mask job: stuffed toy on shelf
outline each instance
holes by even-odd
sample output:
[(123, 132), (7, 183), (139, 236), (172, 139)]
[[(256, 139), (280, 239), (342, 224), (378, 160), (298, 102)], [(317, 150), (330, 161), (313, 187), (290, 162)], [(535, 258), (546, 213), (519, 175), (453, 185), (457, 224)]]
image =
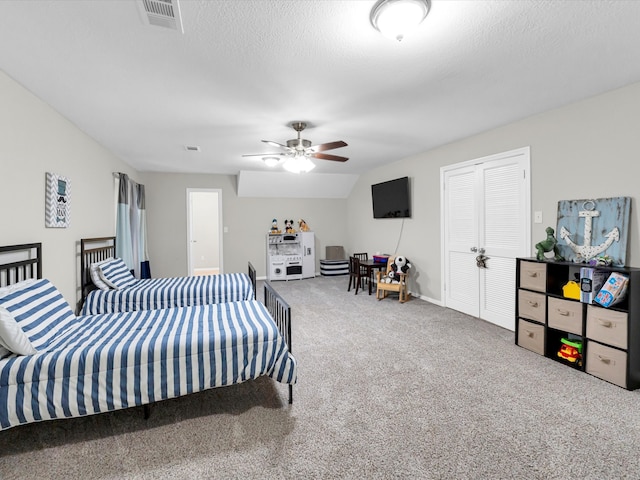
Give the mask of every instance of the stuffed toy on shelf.
[(302, 232), (306, 232), (310, 231), (310, 229), (308, 225), (303, 218), (298, 221), (300, 231)]
[(280, 234), (281, 232), (282, 231), (278, 228), (278, 224), (277, 219), (274, 218), (272, 221), (271, 229), (270, 230), (270, 234)]
[(293, 227), (293, 220), (285, 220), (285, 233), (289, 234), (296, 233), (296, 231)]

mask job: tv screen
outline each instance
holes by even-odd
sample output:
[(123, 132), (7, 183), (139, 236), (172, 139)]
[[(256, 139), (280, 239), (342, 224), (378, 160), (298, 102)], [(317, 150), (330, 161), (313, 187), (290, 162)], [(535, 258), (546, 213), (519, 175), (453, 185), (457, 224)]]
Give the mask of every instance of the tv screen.
[(371, 185), (374, 218), (411, 218), (409, 186), (409, 181), (408, 177), (403, 177), (397, 179)]

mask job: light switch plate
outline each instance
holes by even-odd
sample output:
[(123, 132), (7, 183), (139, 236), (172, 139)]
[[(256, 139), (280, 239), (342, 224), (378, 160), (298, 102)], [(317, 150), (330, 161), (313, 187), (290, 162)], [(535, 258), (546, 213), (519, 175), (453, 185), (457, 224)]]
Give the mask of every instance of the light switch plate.
[(544, 222), (543, 221), (542, 211), (535, 211), (534, 214), (534, 223), (538, 223), (537, 224)]

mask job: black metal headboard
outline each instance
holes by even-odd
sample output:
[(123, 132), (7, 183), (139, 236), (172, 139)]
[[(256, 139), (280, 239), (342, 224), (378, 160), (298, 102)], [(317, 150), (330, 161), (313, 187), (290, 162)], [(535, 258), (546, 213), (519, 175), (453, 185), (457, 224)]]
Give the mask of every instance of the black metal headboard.
[(115, 257), (115, 236), (109, 237), (101, 237), (81, 239), (80, 244), (81, 250), (80, 254), (81, 274), (81, 286), (82, 300), (83, 302), (89, 292), (97, 288), (93, 283), (90, 274), (90, 268), (91, 264), (105, 260), (111, 257)]
[(26, 279), (37, 278), (42, 278), (42, 243), (25, 244), (8, 246), (0, 246), (0, 278), (0, 287), (10, 285)]

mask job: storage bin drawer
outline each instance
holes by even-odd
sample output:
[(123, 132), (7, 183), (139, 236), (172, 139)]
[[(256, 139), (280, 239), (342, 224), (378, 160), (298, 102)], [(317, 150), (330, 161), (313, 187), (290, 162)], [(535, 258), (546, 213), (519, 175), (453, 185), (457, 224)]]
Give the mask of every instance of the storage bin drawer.
[(519, 289), (518, 294), (518, 316), (544, 323), (545, 321), (546, 299), (546, 295)]
[(587, 345), (586, 372), (597, 377), (620, 386), (626, 389), (627, 353), (589, 340)]
[(610, 310), (592, 305), (587, 306), (587, 320), (586, 333), (588, 338), (603, 343), (625, 349), (627, 348), (627, 313), (618, 311)]
[(546, 263), (539, 263), (523, 261), (520, 264), (520, 287), (541, 292), (546, 292)]
[(582, 335), (582, 319), (583, 305), (582, 303), (550, 297), (548, 300), (548, 314), (547, 319), (549, 327), (580, 335)]
[(521, 319), (519, 319), (518, 330), (518, 345), (541, 355), (544, 355), (544, 325), (538, 324)]

